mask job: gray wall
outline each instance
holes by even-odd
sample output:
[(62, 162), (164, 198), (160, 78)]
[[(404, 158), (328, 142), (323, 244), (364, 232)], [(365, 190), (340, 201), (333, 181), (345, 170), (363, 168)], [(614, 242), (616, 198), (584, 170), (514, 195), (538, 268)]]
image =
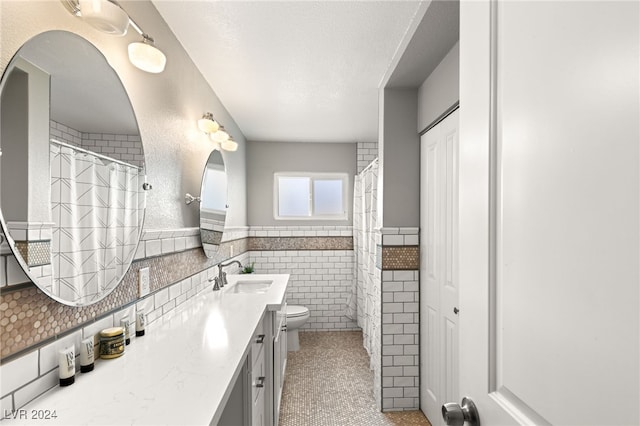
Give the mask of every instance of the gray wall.
[(384, 227), (419, 227), (419, 201), (420, 163), (419, 136), (416, 130), (417, 116), (417, 89), (395, 89), (385, 88), (383, 94), (380, 98), (380, 105), (383, 123), (381, 130), (381, 162), (383, 169), (382, 195), (383, 193), (382, 218)]
[[(247, 188), (248, 226), (271, 226), (352, 225), (352, 216), (353, 177), (356, 172), (356, 143), (293, 143), (250, 141), (248, 145), (247, 156)], [(275, 220), (273, 214), (273, 176), (275, 172), (343, 172), (349, 174), (348, 195), (348, 221), (279, 220)]]
[(152, 4), (146, 1), (121, 1), (121, 5), (144, 30), (155, 38), (156, 44), (167, 55), (167, 67), (162, 74), (148, 74), (130, 65), (127, 54), (128, 44), (141, 38), (134, 30), (123, 37), (114, 37), (100, 32), (68, 13), (61, 3), (56, 1), (0, 2), (1, 31), (0, 44), (0, 67), (3, 72), (16, 51), (29, 39), (41, 32), (55, 29), (73, 32), (83, 37), (93, 44), (103, 53), (122, 81), (129, 96), (138, 121), (146, 158), (147, 179), (154, 187), (148, 194), (144, 229), (162, 229), (198, 226), (198, 210), (196, 205), (186, 206), (183, 200), (185, 193), (199, 194), (203, 169), (213, 145), (211, 141), (197, 129), (196, 121), (207, 111), (211, 112), (240, 145), (237, 152), (223, 154), (229, 175), (230, 206), (226, 223), (231, 226), (246, 226), (245, 139), (235, 123)]
[(459, 44), (457, 42), (436, 68), (420, 87), (418, 91), (418, 120), (417, 131), (421, 132), (436, 120), (440, 115), (459, 101)]
[(379, 149), (383, 173), (379, 185), (381, 189), (379, 196), (382, 200), (382, 222), (384, 227), (419, 227), (420, 165), (420, 154), (419, 133), (459, 100), (459, 45), (457, 42), (430, 75), (425, 77), (424, 81), (419, 88), (382, 88), (379, 95), (380, 113), (380, 144)]

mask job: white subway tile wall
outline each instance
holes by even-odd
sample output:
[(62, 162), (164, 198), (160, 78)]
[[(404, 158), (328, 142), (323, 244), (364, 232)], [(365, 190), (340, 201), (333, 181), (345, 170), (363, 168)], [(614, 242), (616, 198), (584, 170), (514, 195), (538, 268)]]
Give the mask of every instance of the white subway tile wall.
[(76, 146), (140, 167), (144, 166), (144, 156), (141, 139), (139, 135), (126, 135), (95, 133), (82, 133), (61, 123), (50, 120), (50, 137), (65, 143)]
[(141, 237), (134, 259), (135, 260), (178, 252), (199, 247), (201, 246), (200, 237), (200, 231), (198, 227), (191, 227), (189, 228), (144, 230)]
[(306, 306), (310, 312), (310, 318), (301, 330), (354, 330), (359, 328), (355, 322), (344, 315), (353, 280), (353, 250), (301, 250), (299, 251), (251, 251), (249, 262), (255, 262), (255, 273), (265, 273), (269, 274), (286, 273), (290, 274), (289, 286), (287, 290), (287, 304), (292, 305), (299, 305)]
[(357, 160), (357, 169), (358, 173), (360, 172), (367, 166), (376, 158), (378, 157), (378, 142), (358, 142), (356, 150)]
[[(355, 321), (344, 316), (353, 281), (354, 254), (352, 250), (274, 250), (272, 251), (251, 251), (249, 262), (255, 263), (255, 273), (290, 273), (290, 278), (287, 293), (287, 304), (306, 306), (310, 312), (310, 318), (301, 329), (318, 331), (325, 330), (352, 330), (359, 329)], [(281, 237), (352, 236), (352, 226), (258, 226), (249, 228), (249, 237)]]
[(419, 384), (419, 296), (418, 271), (382, 271), (382, 278), (382, 386), (382, 402), (383, 410), (418, 409), (419, 405), (418, 391)]
[[(382, 366), (381, 370), (382, 388), (382, 407), (383, 411), (419, 410), (419, 270), (382, 270)], [(383, 246), (418, 246), (419, 228), (381, 228)]]

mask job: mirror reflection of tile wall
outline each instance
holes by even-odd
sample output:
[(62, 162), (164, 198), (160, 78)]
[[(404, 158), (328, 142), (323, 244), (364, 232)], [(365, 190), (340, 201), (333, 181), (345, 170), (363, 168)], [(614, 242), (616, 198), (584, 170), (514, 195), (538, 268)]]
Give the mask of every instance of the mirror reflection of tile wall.
[(113, 134), (103, 133), (84, 133), (56, 121), (50, 119), (50, 137), (59, 141), (91, 151), (140, 167), (144, 167), (144, 157), (140, 135)]

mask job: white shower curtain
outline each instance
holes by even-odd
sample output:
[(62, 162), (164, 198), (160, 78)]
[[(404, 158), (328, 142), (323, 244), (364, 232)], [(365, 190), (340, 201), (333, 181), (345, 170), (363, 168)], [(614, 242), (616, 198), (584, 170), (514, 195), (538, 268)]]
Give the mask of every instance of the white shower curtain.
[(136, 246), (141, 212), (138, 201), (138, 191), (140, 187), (139, 168), (106, 160), (62, 144), (50, 143), (52, 219), (54, 223), (51, 250), (53, 273), (53, 292), (66, 300), (74, 300), (79, 303), (92, 301), (106, 290), (112, 288), (125, 273), (125, 269), (134, 254)]
[(376, 260), (377, 250), (375, 230), (379, 225), (377, 221), (377, 202), (378, 162), (376, 158), (365, 170), (355, 177), (354, 188), (354, 205), (353, 230), (355, 259), (354, 266), (354, 281), (350, 298), (347, 307), (347, 316), (352, 319), (356, 319), (358, 325), (363, 329), (363, 344), (370, 356), (372, 369), (379, 356), (380, 347), (375, 343), (379, 340), (380, 314), (380, 280), (376, 278)]

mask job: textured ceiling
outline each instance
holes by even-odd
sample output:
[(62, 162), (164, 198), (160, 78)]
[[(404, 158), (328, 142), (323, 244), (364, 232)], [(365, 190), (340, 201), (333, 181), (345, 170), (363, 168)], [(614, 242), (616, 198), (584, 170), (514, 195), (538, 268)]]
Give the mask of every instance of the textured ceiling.
[(256, 141), (335, 142), (376, 141), (378, 130), (378, 88), (420, 5), (416, 1), (185, 1), (155, 0), (154, 4), (248, 139)]

